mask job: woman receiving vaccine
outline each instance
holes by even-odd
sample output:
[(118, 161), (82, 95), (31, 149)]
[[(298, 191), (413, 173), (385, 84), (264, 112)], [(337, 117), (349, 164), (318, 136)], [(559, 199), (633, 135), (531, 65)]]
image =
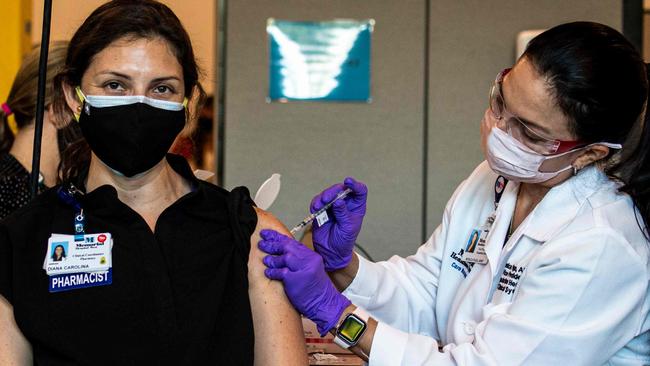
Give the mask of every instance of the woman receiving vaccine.
[(203, 97), (198, 70), (189, 36), (174, 13), (164, 4), (150, 0), (114, 0), (101, 5), (84, 22), (72, 37), (63, 69), (55, 79), (54, 111), (75, 119), (85, 139), (74, 155), (63, 155), (62, 184), (46, 191), (0, 224), (0, 365), (300, 365), (308, 363), (299, 316), (285, 297), (281, 285), (264, 277), (260, 251), (256, 247), (261, 227), (274, 227), (283, 231), (283, 226), (268, 214), (255, 209), (246, 189), (239, 187), (230, 192), (196, 179), (184, 158), (166, 153), (179, 133), (190, 124)]

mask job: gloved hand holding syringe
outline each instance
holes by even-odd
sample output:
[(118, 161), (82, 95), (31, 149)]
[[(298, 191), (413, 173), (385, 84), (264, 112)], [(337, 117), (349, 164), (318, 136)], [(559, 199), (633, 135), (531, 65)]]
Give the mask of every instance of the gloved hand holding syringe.
[(290, 230), (291, 234), (294, 235), (300, 230), (310, 223), (315, 219), (317, 219), (319, 226), (328, 221), (327, 213), (326, 212), (337, 200), (345, 198), (348, 194), (352, 192), (353, 189), (347, 188), (339, 193), (338, 193), (336, 197), (317, 211), (309, 215), (304, 219), (300, 223)]

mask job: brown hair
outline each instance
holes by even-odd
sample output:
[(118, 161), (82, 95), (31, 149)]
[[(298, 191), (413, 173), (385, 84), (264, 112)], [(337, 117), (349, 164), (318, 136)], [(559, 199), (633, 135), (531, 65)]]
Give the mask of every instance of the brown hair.
[[(82, 77), (95, 56), (112, 43), (125, 37), (136, 39), (144, 38), (148, 39), (161, 38), (167, 41), (183, 70), (186, 97), (190, 100), (187, 116), (186, 130), (191, 130), (205, 97), (205, 93), (199, 81), (201, 72), (196, 61), (189, 36), (176, 15), (164, 4), (151, 0), (115, 0), (106, 3), (94, 10), (75, 33), (70, 42), (74, 46), (69, 49), (64, 69), (56, 76), (53, 106), (58, 115), (73, 113), (67, 105), (63, 88), (64, 84), (71, 86), (80, 86)], [(85, 141), (80, 141), (62, 153), (59, 173), (61, 180), (67, 180), (84, 174), (88, 167), (90, 159), (90, 149)]]
[[(38, 84), (38, 74), (40, 50), (40, 46), (36, 46), (27, 54), (22, 63), (18, 72), (15, 77), (7, 99), (6, 103), (12, 112), (19, 130), (32, 124), (35, 120)], [(52, 104), (53, 96), (53, 78), (60, 72), (63, 67), (66, 55), (68, 44), (66, 41), (56, 41), (50, 44), (47, 66), (45, 104), (46, 108)], [(9, 126), (8, 117), (2, 109), (0, 109), (0, 117), (3, 121), (0, 124), (0, 153), (7, 153), (11, 148), (15, 138)], [(69, 121), (71, 115), (64, 115), (65, 119), (60, 119), (60, 121)]]

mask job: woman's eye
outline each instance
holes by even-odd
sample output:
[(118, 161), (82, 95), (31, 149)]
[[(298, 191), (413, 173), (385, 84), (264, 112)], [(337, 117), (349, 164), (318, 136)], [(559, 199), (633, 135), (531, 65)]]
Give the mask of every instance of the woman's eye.
[(155, 86), (154, 91), (157, 93), (161, 94), (170, 93), (174, 91), (169, 87), (165, 85), (161, 85), (156, 87)]
[(121, 87), (120, 83), (116, 82), (110, 82), (105, 85), (108, 89), (113, 90), (119, 90)]
[(528, 128), (522, 123), (517, 121), (517, 124), (519, 128), (522, 133), (523, 137), (532, 142), (541, 142), (545, 140), (540, 136), (535, 133)]
[(531, 141), (536, 142), (540, 142), (544, 140), (538, 136), (535, 135), (530, 132), (531, 131), (526, 130), (524, 134), (525, 134), (526, 138), (530, 140)]

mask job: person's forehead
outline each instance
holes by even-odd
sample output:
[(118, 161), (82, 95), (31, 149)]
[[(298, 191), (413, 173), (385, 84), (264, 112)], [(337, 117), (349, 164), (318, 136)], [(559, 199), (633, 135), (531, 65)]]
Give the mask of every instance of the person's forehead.
[(111, 71), (132, 76), (152, 76), (152, 74), (171, 74), (182, 77), (182, 67), (168, 42), (161, 38), (142, 38), (124, 37), (113, 42), (94, 56), (87, 71), (98, 73)]
[(505, 76), (502, 89), (507, 106), (510, 112), (535, 125), (552, 132), (552, 138), (571, 140), (573, 137), (569, 129), (569, 120), (558, 105), (547, 80), (539, 74), (531, 62), (524, 58), (517, 63), (509, 73)]

